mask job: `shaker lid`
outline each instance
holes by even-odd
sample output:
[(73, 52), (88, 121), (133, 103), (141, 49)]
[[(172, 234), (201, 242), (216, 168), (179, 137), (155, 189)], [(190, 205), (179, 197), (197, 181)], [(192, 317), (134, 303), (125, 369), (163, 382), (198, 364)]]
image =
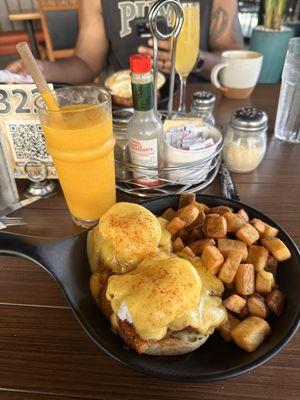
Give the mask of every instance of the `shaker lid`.
[(255, 108), (241, 108), (236, 110), (233, 115), (231, 119), (230, 124), (233, 128), (236, 128), (240, 130), (253, 131), (260, 130), (266, 128), (268, 124), (268, 117), (266, 113), (262, 110)]
[(216, 100), (216, 98), (211, 92), (205, 91), (198, 91), (194, 93), (192, 97), (192, 105), (196, 106), (197, 107), (209, 107), (213, 106)]
[(120, 129), (126, 129), (130, 118), (133, 116), (133, 111), (132, 111), (129, 109), (122, 109), (118, 110), (114, 110), (112, 113), (113, 122), (113, 126)]

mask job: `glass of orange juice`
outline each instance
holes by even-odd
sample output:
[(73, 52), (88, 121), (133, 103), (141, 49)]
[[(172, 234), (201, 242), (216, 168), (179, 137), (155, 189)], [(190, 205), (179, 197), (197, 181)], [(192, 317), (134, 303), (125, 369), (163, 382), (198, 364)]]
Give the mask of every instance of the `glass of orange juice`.
[[(112, 129), (111, 102), (109, 93), (103, 89), (91, 86), (62, 88), (51, 92), (57, 104), (54, 102), (53, 109), (45, 96), (38, 96), (36, 103), (46, 141), (47, 149), (53, 160), (63, 192), (74, 222), (80, 226), (89, 227), (97, 223), (100, 217), (104, 213), (115, 203), (116, 199), (114, 164), (114, 150), (115, 140)], [(50, 108), (45, 106), (45, 100)]]

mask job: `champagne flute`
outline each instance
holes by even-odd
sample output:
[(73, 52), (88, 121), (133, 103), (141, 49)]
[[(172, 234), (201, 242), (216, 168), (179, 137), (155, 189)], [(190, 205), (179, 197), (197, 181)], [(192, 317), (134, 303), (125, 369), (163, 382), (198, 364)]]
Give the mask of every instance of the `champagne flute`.
[(180, 77), (180, 98), (178, 111), (185, 112), (186, 108), (185, 103), (187, 78), (193, 69), (198, 58), (199, 53), (200, 33), (200, 5), (198, 1), (183, 1), (181, 3), (184, 13), (184, 22), (178, 38), (176, 55), (175, 66), (176, 71)]

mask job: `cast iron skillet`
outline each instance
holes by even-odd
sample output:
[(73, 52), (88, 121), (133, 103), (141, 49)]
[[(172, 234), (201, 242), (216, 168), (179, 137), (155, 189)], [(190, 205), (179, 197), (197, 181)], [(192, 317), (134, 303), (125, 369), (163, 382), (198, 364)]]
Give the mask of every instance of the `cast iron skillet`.
[[(287, 295), (287, 302), (284, 312), (280, 318), (271, 321), (272, 333), (260, 348), (252, 353), (247, 353), (234, 345), (225, 343), (221, 337), (216, 333), (201, 347), (196, 351), (185, 356), (169, 357), (160, 357), (140, 355), (125, 346), (119, 337), (111, 332), (109, 321), (105, 318), (97, 307), (89, 291), (89, 282), (90, 274), (86, 251), (86, 232), (74, 237), (65, 238), (60, 240), (49, 240), (0, 232), (0, 254), (18, 256), (31, 260), (45, 269), (56, 279), (80, 323), (86, 332), (102, 350), (120, 362), (143, 373), (170, 380), (187, 381), (214, 381), (242, 374), (264, 363), (276, 354), (285, 346), (295, 333), (298, 327), (300, 318), (300, 304), (299, 300), (300, 282), (300, 254), (292, 239), (272, 220), (257, 210), (236, 201), (214, 196), (198, 195), (197, 200), (212, 206), (225, 204), (237, 209), (243, 207), (249, 214), (251, 218), (260, 218), (281, 230), (279, 236), (291, 250), (292, 258), (280, 265), (278, 276), (280, 287)], [(172, 196), (143, 203), (146, 207), (156, 214), (160, 214), (168, 207), (177, 207), (178, 196)]]

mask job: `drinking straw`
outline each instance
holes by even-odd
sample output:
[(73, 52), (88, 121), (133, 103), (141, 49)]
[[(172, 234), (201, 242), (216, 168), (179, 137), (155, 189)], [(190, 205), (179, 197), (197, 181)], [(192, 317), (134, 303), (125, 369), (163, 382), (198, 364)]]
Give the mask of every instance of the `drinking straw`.
[(56, 100), (51, 92), (45, 79), (41, 72), (33, 55), (27, 43), (25, 42), (19, 42), (16, 46), (22, 60), (28, 70), (34, 81), (48, 109), (52, 111), (59, 111), (59, 107)]

